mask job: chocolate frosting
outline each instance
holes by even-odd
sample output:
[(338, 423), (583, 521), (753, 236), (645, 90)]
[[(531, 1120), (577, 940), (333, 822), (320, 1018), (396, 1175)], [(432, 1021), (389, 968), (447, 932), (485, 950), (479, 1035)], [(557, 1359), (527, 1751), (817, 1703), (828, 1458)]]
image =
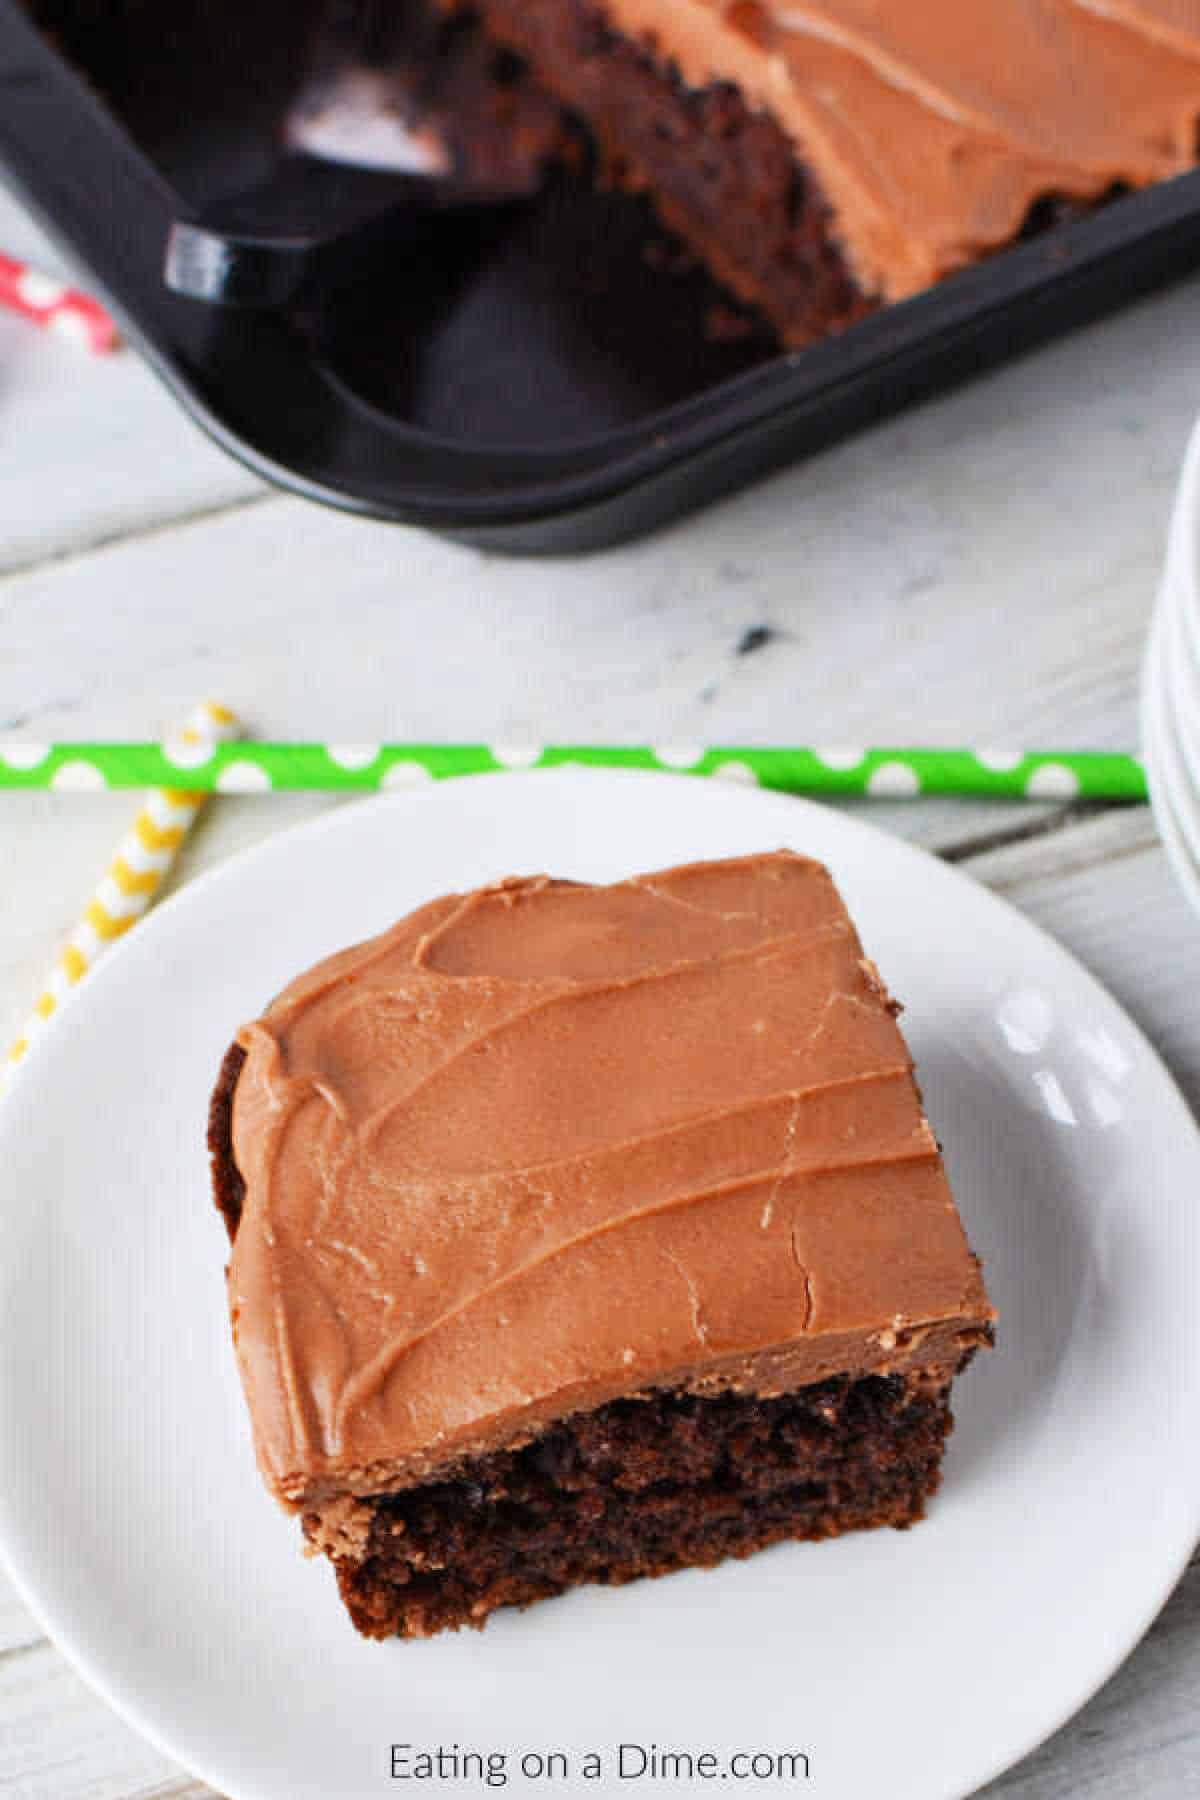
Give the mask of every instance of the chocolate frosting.
[(228, 1278), (238, 1352), (263, 1473), (281, 1499), (296, 1506), (422, 1479), (460, 1457), (521, 1441), (557, 1416), (660, 1385), (778, 1391), (840, 1371), (950, 1371), (986, 1335), (992, 1316), (975, 1259), (969, 1252), (890, 1002), (823, 866), (782, 853), (681, 868), (603, 888), (523, 878), (433, 902), (374, 940), (330, 958), (292, 984), (238, 1039), (247, 1054), (233, 1100), (233, 1155), (246, 1187)]
[(1200, 111), (1200, 0), (603, 0), (620, 31), (651, 44), (694, 88), (725, 80), (737, 84), (751, 104), (772, 114), (797, 143), (799, 157), (814, 170), (834, 210), (837, 232), (863, 290), (891, 299), (904, 297), (1017, 235), (1034, 201), (1050, 194), (1088, 201), (1119, 183), (1137, 187), (1176, 174), (1195, 162)]

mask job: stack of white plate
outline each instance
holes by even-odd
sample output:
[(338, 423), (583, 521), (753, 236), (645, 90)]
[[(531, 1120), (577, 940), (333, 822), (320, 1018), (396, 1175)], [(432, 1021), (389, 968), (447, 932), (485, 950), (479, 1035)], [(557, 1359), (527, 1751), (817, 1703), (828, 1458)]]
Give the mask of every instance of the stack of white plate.
[(1142, 713), (1143, 747), (1153, 810), (1169, 858), (1192, 903), (1200, 910), (1200, 426), (1189, 444), (1172, 520), (1165, 571), (1152, 625), (1143, 674)]

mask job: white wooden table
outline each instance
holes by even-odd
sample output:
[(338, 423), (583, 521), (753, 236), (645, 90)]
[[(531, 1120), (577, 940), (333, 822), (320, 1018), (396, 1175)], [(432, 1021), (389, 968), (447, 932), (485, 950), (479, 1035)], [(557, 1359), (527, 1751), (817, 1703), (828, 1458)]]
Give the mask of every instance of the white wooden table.
[[(129, 353), (103, 363), (0, 315), (0, 736), (155, 735), (204, 694), (225, 699), (262, 735), (362, 740), (404, 738), (854, 741), (1120, 746), (1136, 744), (1139, 663), (1177, 466), (1200, 399), (1200, 281), (1193, 281), (768, 482), (650, 541), (573, 563), (507, 562), (408, 531), (354, 522), (269, 492), (206, 444)], [(1200, 1098), (1200, 925), (1175, 889), (1147, 812), (938, 802), (868, 802), (871, 817), (963, 864), (1050, 929), (1110, 986), (1164, 1053), (1194, 1106)], [(1200, 1792), (1200, 1563), (1195, 1562), (1157, 1624), (1117, 1676), (1067, 1728), (988, 1793), (1039, 1800), (1091, 1796), (1168, 1800)], [(119, 1800), (208, 1794), (144, 1744), (83, 1686), (0, 1576), (0, 1793), (28, 1800)], [(7, 1042), (131, 811), (130, 796), (8, 796), (0, 799), (0, 1038)], [(215, 804), (187, 849), (178, 880), (329, 802), (280, 795)], [(15, 207), (0, 198), (0, 247), (53, 257)], [(750, 655), (736, 653), (746, 628), (765, 624), (772, 635)]]

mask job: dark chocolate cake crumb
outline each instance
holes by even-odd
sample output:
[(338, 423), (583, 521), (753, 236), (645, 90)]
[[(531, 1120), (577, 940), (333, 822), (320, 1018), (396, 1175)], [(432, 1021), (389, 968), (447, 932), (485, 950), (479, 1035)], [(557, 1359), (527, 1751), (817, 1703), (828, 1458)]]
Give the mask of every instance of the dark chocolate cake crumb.
[[(781, 1541), (823, 1538), (886, 1525), (902, 1529), (918, 1521), (938, 1484), (943, 1442), (952, 1425), (947, 1383), (931, 1391), (897, 1376), (830, 1379), (773, 1399), (727, 1394), (707, 1398), (679, 1392), (618, 1401), (558, 1425), (524, 1448), (473, 1459), (447, 1479), (367, 1500), (370, 1521), (363, 1555), (333, 1556), (340, 1592), (358, 1630), (368, 1637), (420, 1637), (464, 1626), (479, 1628), (502, 1605), (524, 1606), (584, 1583), (615, 1585), (744, 1556)], [(307, 1536), (318, 1542), (321, 1518), (312, 1513), (303, 1520)]]
[[(797, 164), (792, 143), (775, 121), (751, 109), (735, 87), (721, 82), (699, 90), (687, 89), (674, 66), (661, 66), (647, 50), (614, 32), (592, 0), (471, 0), (467, 9), (480, 17), (489, 33), (529, 58), (539, 82), (584, 119), (599, 151), (603, 176), (615, 184), (649, 193), (659, 214), (740, 301), (761, 309), (783, 342), (794, 347), (841, 329), (873, 308), (855, 282), (833, 236), (831, 210), (812, 175)], [(728, 228), (731, 218), (744, 222), (736, 235)]]

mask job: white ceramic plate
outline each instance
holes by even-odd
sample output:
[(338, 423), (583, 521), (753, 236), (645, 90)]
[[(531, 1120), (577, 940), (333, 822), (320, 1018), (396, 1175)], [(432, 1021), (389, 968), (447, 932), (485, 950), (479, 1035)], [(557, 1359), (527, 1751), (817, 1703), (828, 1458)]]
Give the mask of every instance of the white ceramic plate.
[[(1200, 595), (1192, 588), (1176, 592), (1176, 602), (1179, 612), (1181, 638), (1186, 647), (1189, 665), (1194, 677), (1200, 666)], [(1198, 676), (1196, 685), (1200, 685)]]
[[(1199, 1137), (1176, 1088), (1127, 1016), (1070, 958), (1007, 906), (933, 859), (830, 810), (753, 791), (674, 777), (571, 772), (481, 778), (340, 810), (234, 861), (167, 904), (90, 981), (28, 1062), (0, 1117), (4, 1217), (0, 1309), (0, 1540), (19, 1584), (61, 1646), (108, 1699), (159, 1745), (235, 1800), (370, 1800), (415, 1789), (390, 1777), (393, 1743), (504, 1754), (514, 1793), (682, 1793), (687, 1783), (617, 1780), (619, 1744), (691, 1752), (807, 1753), (811, 1779), (741, 1784), (838, 1800), (938, 1800), (967, 1793), (1023, 1754), (1071, 1714), (1125, 1656), (1164, 1600), (1200, 1531)], [(221, 1272), (226, 1246), (208, 1197), (202, 1144), (207, 1094), (230, 1033), (299, 968), (439, 891), (522, 870), (604, 879), (672, 862), (787, 844), (828, 860), (906, 1013), (931, 1113), (1002, 1318), (999, 1346), (963, 1379), (944, 1488), (921, 1527), (770, 1551), (746, 1562), (617, 1590), (588, 1590), (494, 1621), (485, 1633), (379, 1646), (357, 1640), (341, 1610), (327, 1566), (300, 1558), (297, 1532), (259, 1487), (229, 1345)], [(519, 1758), (555, 1750), (572, 1761), (568, 1782), (525, 1779)], [(604, 1757), (605, 1779), (580, 1780), (588, 1750)], [(484, 1791), (452, 1778), (417, 1792)]]
[(1143, 671), (1142, 696), (1142, 725), (1145, 764), (1153, 814), (1169, 862), (1190, 903), (1200, 911), (1200, 797), (1179, 732), (1167, 658), (1170, 618), (1160, 602), (1151, 630)]
[(1154, 629), (1157, 640), (1155, 655), (1162, 679), (1164, 704), (1169, 708), (1179, 750), (1194, 787), (1200, 786), (1200, 668), (1188, 629), (1184, 596), (1165, 582), (1158, 606)]
[(1200, 660), (1200, 425), (1196, 426), (1189, 441), (1177, 489), (1168, 538), (1166, 567), (1164, 577), (1164, 594), (1169, 594), (1171, 605), (1179, 610), (1194, 656)]
[(1157, 651), (1180, 730), (1192, 722), (1200, 705), (1200, 424), (1191, 434), (1178, 484), (1167, 540), (1166, 556), (1152, 631), (1160, 641)]

